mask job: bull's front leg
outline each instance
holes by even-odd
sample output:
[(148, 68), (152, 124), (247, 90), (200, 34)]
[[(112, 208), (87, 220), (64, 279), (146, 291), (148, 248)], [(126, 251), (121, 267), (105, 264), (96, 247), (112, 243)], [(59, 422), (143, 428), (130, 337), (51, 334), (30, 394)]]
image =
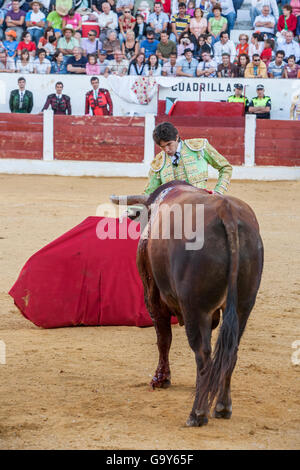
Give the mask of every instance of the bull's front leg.
[(154, 325), (156, 330), (157, 338), (157, 342), (159, 354), (159, 359), (158, 366), (150, 384), (154, 388), (168, 388), (171, 384), (171, 377), (169, 363), (169, 352), (172, 340), (171, 318), (170, 314), (166, 314), (166, 316), (158, 316), (154, 321)]

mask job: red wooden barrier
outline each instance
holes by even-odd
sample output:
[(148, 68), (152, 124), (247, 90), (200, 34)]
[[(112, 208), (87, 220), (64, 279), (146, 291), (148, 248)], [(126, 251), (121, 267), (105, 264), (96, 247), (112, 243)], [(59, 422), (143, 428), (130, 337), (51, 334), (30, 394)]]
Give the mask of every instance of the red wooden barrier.
[(258, 120), (256, 122), (256, 138), (255, 161), (256, 165), (296, 166), (300, 165), (300, 121)]
[[(174, 108), (172, 113), (172, 117), (192, 116), (197, 117), (201, 117), (206, 116), (213, 117), (211, 116), (218, 117), (216, 116), (222, 117), (243, 116), (245, 113), (245, 109), (243, 103), (212, 102), (189, 101), (177, 101)], [(158, 116), (165, 115), (166, 104), (166, 100), (158, 100)]]
[[(199, 122), (199, 118), (177, 117), (160, 116), (157, 120), (157, 123), (167, 121), (172, 122), (175, 127), (179, 130), (181, 138), (185, 139), (190, 138), (207, 138), (210, 144), (214, 146), (220, 153), (226, 157), (231, 164), (236, 165), (242, 165), (244, 162), (244, 128), (245, 122), (244, 117), (234, 117), (234, 126), (228, 117), (221, 117), (217, 118), (211, 117), (204, 118)], [(212, 126), (211, 124), (213, 119), (218, 119), (219, 127)], [(160, 148), (156, 147), (156, 151), (158, 152)], [(209, 124), (204, 122), (209, 120)]]
[(43, 159), (43, 116), (41, 115), (22, 114), (16, 113), (12, 114), (8, 113), (0, 113), (0, 158), (36, 159)]
[(144, 158), (144, 118), (134, 117), (89, 116), (57, 116), (54, 116), (54, 158), (63, 160), (97, 161), (120, 162), (142, 162)]

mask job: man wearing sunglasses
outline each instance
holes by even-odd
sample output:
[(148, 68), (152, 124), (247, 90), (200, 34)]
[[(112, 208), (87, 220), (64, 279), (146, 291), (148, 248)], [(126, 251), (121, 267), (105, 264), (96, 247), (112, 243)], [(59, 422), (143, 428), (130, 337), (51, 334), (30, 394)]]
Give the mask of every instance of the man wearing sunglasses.
[(259, 54), (253, 54), (252, 58), (252, 62), (249, 63), (246, 67), (244, 77), (247, 78), (268, 78), (267, 69), (266, 65), (265, 64), (260, 58)]
[(89, 54), (98, 54), (98, 53), (102, 48), (102, 44), (100, 40), (96, 37), (98, 36), (97, 31), (92, 29), (88, 33), (88, 37), (82, 39), (82, 45), (83, 55), (86, 56)]
[(234, 84), (234, 94), (228, 97), (227, 102), (232, 103), (243, 103), (245, 108), (246, 113), (247, 112), (249, 105), (249, 101), (247, 97), (243, 94), (243, 84), (239, 83), (235, 83), (237, 84)]

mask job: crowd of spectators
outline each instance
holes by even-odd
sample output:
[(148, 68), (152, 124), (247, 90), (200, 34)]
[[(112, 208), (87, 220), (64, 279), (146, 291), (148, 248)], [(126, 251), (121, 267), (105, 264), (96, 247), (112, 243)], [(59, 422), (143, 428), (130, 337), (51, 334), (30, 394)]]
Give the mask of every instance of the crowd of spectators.
[[(252, 0), (250, 12), (253, 30), (251, 37), (242, 33), (237, 44), (232, 41), (231, 36), (242, 0), (159, 0), (73, 0), (70, 4), (71, 8), (67, 9), (54, 0), (31, 1), (21, 0), (0, 0), (0, 72), (9, 72), (47, 74), (58, 74), (117, 75), (207, 77), (282, 78), (300, 78), (300, 0), (282, 0), (279, 4), (274, 0)], [(85, 22), (93, 23), (86, 38), (81, 35)]]

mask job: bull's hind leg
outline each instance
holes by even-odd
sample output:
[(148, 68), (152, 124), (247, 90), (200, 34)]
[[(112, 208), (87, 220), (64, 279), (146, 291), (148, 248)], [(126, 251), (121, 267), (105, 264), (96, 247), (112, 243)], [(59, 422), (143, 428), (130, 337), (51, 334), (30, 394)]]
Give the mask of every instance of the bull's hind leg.
[(195, 357), (197, 369), (196, 386), (196, 391), (195, 398), (192, 410), (186, 423), (189, 426), (202, 426), (208, 423), (209, 408), (207, 401), (199, 410), (199, 401), (201, 390), (201, 386), (204, 373), (211, 360), (211, 324), (203, 324), (199, 325), (199, 320), (194, 321), (186, 324), (186, 332), (190, 346), (195, 353)]
[[(213, 414), (213, 417), (217, 418), (226, 419), (230, 419), (232, 414), (232, 410), (231, 389), (230, 387), (231, 383), (231, 377), (236, 364), (237, 358), (237, 351), (236, 356), (232, 368), (228, 372), (224, 380), (223, 385), (217, 398), (216, 403)], [(238, 312), (239, 322), (239, 328), (238, 345), (239, 343), (245, 328), (247, 321), (252, 309), (254, 302), (251, 302), (251, 306), (247, 306), (242, 312), (240, 308)]]

